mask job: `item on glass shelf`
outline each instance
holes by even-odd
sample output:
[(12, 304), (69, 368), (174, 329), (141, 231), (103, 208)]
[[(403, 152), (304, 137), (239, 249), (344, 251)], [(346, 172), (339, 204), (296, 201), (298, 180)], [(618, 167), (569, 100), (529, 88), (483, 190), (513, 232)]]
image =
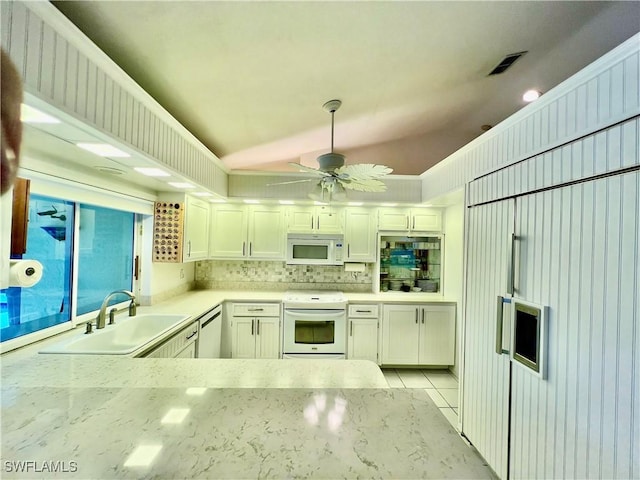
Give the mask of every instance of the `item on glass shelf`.
[(423, 290), (419, 287), (413, 287), (412, 290), (414, 292), (420, 292)]
[(392, 280), (389, 282), (389, 286), (392, 291), (399, 291), (402, 285), (402, 281), (400, 280)]

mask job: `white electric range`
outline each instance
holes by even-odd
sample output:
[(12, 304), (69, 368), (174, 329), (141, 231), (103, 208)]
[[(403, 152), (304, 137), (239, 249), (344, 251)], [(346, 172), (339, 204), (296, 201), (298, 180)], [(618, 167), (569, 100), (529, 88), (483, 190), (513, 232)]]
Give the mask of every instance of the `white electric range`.
[(346, 314), (347, 300), (342, 292), (334, 291), (319, 292), (315, 291), (290, 291), (285, 294), (283, 300), (284, 308), (283, 331), (283, 358), (346, 359)]

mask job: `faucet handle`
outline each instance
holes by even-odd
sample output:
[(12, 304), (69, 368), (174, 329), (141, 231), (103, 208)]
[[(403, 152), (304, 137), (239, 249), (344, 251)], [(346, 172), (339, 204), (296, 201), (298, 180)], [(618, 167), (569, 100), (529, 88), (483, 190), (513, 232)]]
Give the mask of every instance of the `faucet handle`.
[(109, 325), (111, 325), (115, 324), (115, 315), (117, 311), (117, 309), (116, 308), (112, 308), (109, 313)]
[(93, 326), (92, 321), (86, 322), (86, 327), (85, 334), (89, 334), (93, 333)]

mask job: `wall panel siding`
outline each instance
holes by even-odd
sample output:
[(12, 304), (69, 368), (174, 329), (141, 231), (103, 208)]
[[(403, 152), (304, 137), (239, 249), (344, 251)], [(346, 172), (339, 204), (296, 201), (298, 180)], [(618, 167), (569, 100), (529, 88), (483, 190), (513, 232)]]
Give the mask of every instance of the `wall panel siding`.
[[(51, 5), (44, 2), (2, 1), (0, 5), (2, 47), (7, 50), (23, 77), (26, 91), (88, 124), (128, 146), (184, 175), (193, 181), (222, 195), (228, 193), (217, 189), (225, 183), (214, 184), (215, 175), (225, 176), (226, 172), (217, 158), (138, 86), (84, 36), (71, 26), (70, 22)], [(183, 140), (183, 147), (174, 155), (172, 134), (176, 134)], [(180, 164), (185, 170), (175, 167)]]
[(477, 178), (539, 154), (548, 149), (572, 142), (608, 126), (640, 115), (640, 74), (639, 69), (640, 33), (544, 95), (540, 100), (527, 106), (430, 169), (421, 176), (423, 201), (427, 201), (459, 188)]

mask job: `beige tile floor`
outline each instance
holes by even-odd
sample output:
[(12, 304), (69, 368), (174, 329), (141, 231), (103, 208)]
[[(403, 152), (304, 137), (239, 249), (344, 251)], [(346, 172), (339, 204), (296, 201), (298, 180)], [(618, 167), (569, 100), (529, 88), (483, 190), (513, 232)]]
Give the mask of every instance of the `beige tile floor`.
[(420, 370), (412, 369), (400, 369), (386, 368), (382, 370), (388, 383), (391, 388), (424, 388), (441, 412), (456, 429), (458, 428), (458, 379), (447, 370), (440, 370), (424, 369)]

